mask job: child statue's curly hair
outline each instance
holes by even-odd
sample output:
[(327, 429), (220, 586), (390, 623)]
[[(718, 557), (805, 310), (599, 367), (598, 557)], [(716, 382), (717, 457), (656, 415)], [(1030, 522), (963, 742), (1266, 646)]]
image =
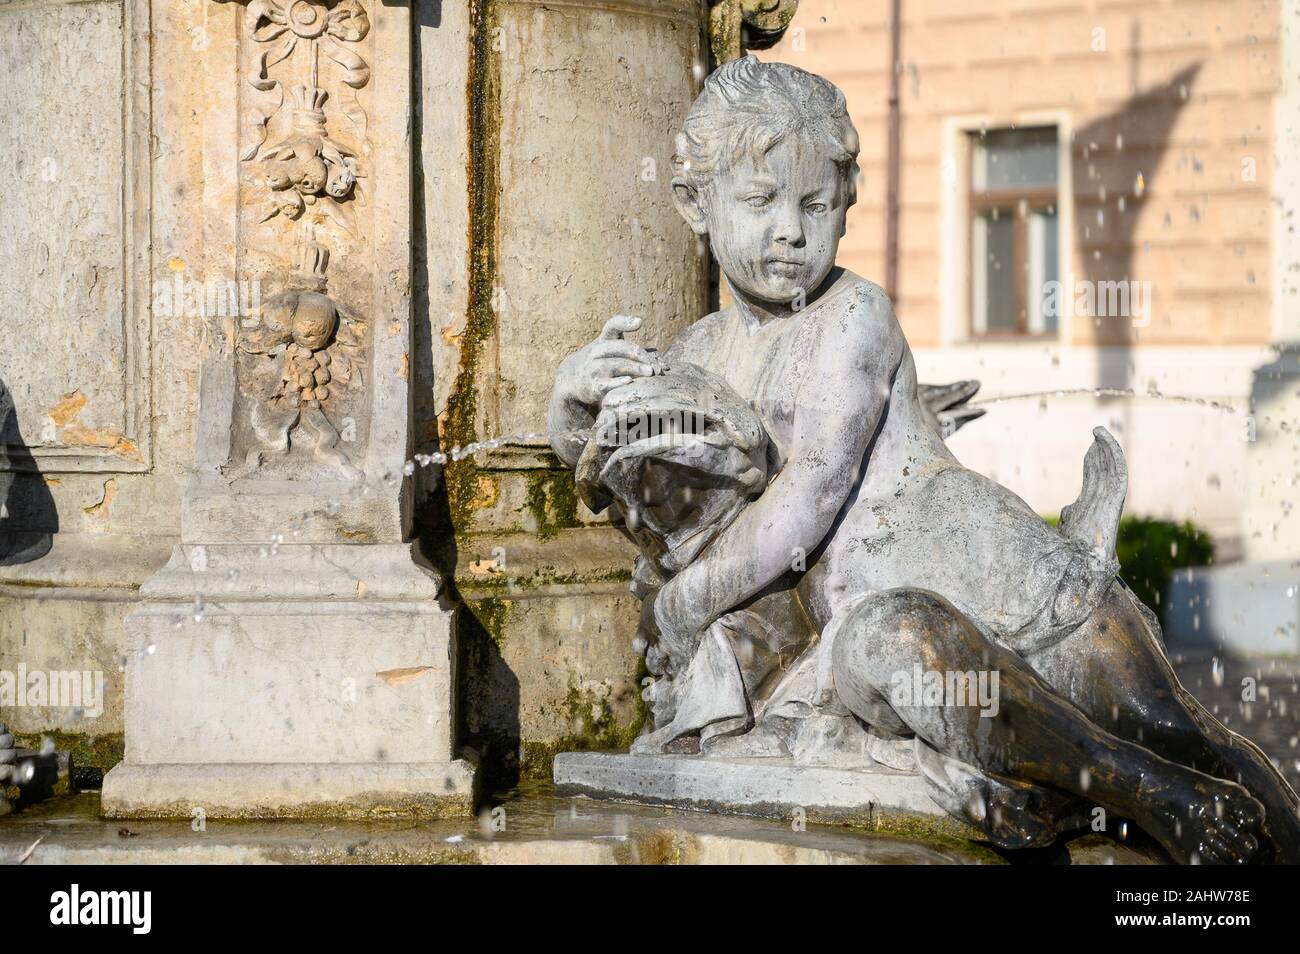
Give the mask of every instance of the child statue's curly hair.
[(704, 89), (694, 103), (676, 139), (676, 151), (673, 157), (674, 187), (684, 186), (699, 193), (708, 185), (720, 164), (746, 156), (762, 156), (796, 130), (814, 139), (820, 138), (843, 177), (849, 207), (856, 201), (859, 136), (849, 116), (843, 93), (828, 80), (788, 64), (764, 62), (748, 55), (723, 65), (707, 78)]

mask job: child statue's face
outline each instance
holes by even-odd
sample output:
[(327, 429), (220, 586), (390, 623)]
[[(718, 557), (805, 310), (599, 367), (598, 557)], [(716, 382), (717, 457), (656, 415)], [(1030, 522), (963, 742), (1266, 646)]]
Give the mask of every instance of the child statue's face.
[(798, 134), (787, 137), (761, 157), (747, 157), (718, 170), (710, 186), (705, 215), (713, 251), (732, 286), (745, 295), (766, 302), (787, 304), (811, 296), (823, 283), (835, 263), (838, 243), (844, 231), (847, 201), (841, 173), (824, 150)]

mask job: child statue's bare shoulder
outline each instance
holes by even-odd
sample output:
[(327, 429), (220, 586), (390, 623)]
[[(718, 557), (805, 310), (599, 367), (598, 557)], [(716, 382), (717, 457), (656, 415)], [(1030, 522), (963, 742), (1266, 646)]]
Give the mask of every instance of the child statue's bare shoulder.
[(886, 359), (886, 363), (896, 363), (906, 348), (906, 343), (887, 294), (877, 284), (845, 269), (842, 274), (819, 300), (812, 305), (810, 315), (819, 329), (820, 350), (841, 354), (844, 359), (859, 363), (867, 354)]

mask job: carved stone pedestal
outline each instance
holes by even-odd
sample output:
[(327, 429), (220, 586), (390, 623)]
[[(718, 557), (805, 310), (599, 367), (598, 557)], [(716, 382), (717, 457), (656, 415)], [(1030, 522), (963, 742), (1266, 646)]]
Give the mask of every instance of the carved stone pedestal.
[(411, 405), (412, 327), (410, 11), (359, 0), (271, 0), (246, 6), (209, 4), (204, 74), (214, 85), (204, 123), (203, 273), (259, 289), (253, 314), (208, 314), (193, 467), (182, 504), (181, 542), (164, 568), (141, 587), (141, 602), (126, 619), (125, 758), (105, 779), (102, 810), (109, 816), (235, 817), (437, 815), (472, 811), (475, 770), (455, 750), (455, 612), (442, 598), (441, 580), (411, 546)]

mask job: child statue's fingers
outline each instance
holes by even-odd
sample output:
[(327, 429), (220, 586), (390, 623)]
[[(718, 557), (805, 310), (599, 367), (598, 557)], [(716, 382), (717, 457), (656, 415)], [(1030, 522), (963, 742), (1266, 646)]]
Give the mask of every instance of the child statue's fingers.
[(597, 390), (602, 396), (612, 390), (626, 385), (631, 383), (634, 379), (628, 376), (622, 376), (603, 380), (597, 384)]
[(614, 315), (605, 324), (599, 336), (600, 340), (618, 340), (624, 333), (637, 330), (641, 327), (642, 321), (639, 317), (627, 315)]
[(596, 376), (609, 378), (616, 377), (644, 377), (653, 375), (654, 371), (653, 366), (647, 363), (618, 359), (607, 359), (601, 361), (597, 368)]
[(619, 340), (599, 340), (590, 346), (589, 352), (591, 359), (612, 358), (622, 358), (640, 362), (651, 365), (656, 364), (656, 357), (640, 346), (628, 341)]

